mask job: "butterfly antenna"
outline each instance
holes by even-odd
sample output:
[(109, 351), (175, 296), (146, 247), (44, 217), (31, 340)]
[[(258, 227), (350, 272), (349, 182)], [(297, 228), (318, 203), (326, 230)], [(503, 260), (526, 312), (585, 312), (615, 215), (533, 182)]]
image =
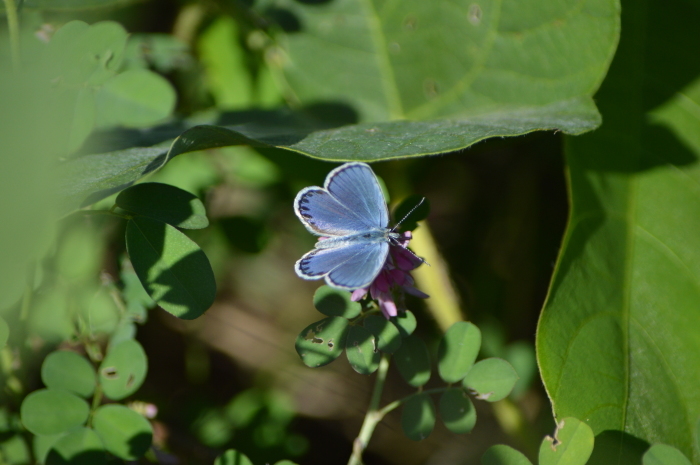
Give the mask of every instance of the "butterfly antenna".
[(422, 197), (420, 201), (413, 207), (411, 209), (391, 230), (391, 232), (395, 232), (395, 231), (401, 224), (404, 221), (421, 205), (424, 203), (426, 197)]

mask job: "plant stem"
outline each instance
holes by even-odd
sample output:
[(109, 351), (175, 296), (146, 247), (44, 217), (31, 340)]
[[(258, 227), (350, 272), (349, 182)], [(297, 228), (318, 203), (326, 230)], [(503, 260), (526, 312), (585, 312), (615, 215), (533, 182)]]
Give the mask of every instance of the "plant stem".
[(12, 62), (14, 71), (18, 72), (20, 68), (20, 56), (19, 33), (19, 24), (17, 6), (14, 0), (4, 0), (5, 7), (7, 18), (11, 51)]
[(368, 410), (359, 433), (353, 444), (353, 450), (347, 465), (362, 465), (362, 455), (367, 446), (376, 426), (382, 419), (384, 415), (378, 409), (389, 366), (389, 355), (383, 354), (378, 367), (375, 383)]

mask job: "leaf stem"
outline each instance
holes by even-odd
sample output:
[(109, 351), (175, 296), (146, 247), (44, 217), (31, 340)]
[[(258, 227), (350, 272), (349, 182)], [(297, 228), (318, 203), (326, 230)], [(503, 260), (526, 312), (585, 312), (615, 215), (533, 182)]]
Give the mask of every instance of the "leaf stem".
[(362, 455), (367, 446), (376, 426), (382, 419), (384, 415), (378, 409), (388, 370), (390, 357), (388, 354), (383, 354), (378, 367), (376, 379), (369, 406), (359, 433), (353, 444), (353, 450), (347, 465), (362, 465)]
[(8, 25), (13, 71), (17, 73), (20, 69), (20, 58), (19, 23), (17, 7), (15, 0), (2, 0), (4, 1)]

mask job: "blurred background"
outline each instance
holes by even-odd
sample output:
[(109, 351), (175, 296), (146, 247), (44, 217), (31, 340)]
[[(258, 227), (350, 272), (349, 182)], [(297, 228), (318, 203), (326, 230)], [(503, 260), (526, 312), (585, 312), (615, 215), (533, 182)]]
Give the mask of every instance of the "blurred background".
[[(354, 373), (344, 356), (325, 368), (310, 369), (301, 364), (293, 345), (298, 332), (321, 317), (312, 305), (312, 295), (320, 283), (300, 280), (293, 271), (294, 262), (316, 242), (295, 217), (291, 201), (302, 187), (321, 184), (334, 165), (282, 150), (229, 147), (179, 156), (147, 180), (168, 183), (194, 193), (204, 201), (211, 223), (207, 229), (185, 232), (205, 250), (216, 275), (218, 297), (212, 309), (195, 321), (180, 320), (142, 300), (136, 332), (150, 360), (146, 382), (132, 400), (156, 406), (154, 443), (161, 463), (209, 464), (225, 449), (235, 447), (260, 464), (287, 458), (306, 465), (346, 463), (367, 407), (373, 378)], [(554, 431), (548, 401), (538, 376), (534, 352), (536, 326), (562, 238), (568, 213), (561, 134), (537, 133), (523, 137), (485, 141), (458, 153), (372, 164), (387, 186), (392, 208), (411, 193), (427, 197), (432, 208), (427, 222), (457, 293), (463, 318), (478, 324), (484, 336), (482, 355), (507, 358), (522, 378), (510, 398), (493, 405), (477, 402), (479, 422), (471, 435), (454, 435), (439, 423), (430, 438), (416, 443), (403, 436), (396, 410), (379, 425), (365, 456), (366, 464), (476, 464), (484, 450), (494, 443), (509, 443), (532, 457), (543, 436)], [(187, 2), (151, 0), (76, 11), (23, 12), (25, 35), (40, 40), (71, 20), (120, 22), (130, 34), (124, 65), (150, 69), (165, 77), (177, 96), (172, 114), (155, 129), (105, 127), (92, 133), (78, 151), (78, 155), (107, 151), (178, 135), (182, 122), (257, 118), (255, 111), (295, 104), (274, 70), (276, 51), (271, 31), (295, 32), (294, 18), (270, 4), (236, 1)], [(38, 369), (45, 354), (59, 346), (79, 346), (68, 316), (70, 299), (84, 301), (93, 325), (109, 332), (117, 330), (111, 292), (139, 295), (139, 285), (126, 257), (123, 220), (108, 216), (73, 214), (60, 220), (54, 241), (38, 272), (46, 276), (31, 309), (22, 373), (25, 392), (42, 387)], [(418, 332), (435, 352), (441, 331), (422, 301), (408, 300), (419, 321)], [(385, 403), (413, 392), (392, 367), (383, 398)], [(358, 118), (345, 108), (323, 107), (324, 116), (340, 125)], [(16, 409), (12, 396), (4, 394), (5, 412)], [(110, 209), (114, 197), (99, 202), (93, 209)], [(12, 324), (15, 307), (2, 314)], [(7, 55), (5, 41), (0, 48)]]

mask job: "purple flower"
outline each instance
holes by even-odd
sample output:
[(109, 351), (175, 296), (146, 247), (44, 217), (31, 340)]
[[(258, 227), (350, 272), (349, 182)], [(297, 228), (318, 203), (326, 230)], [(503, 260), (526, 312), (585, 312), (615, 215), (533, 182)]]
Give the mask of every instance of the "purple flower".
[(358, 301), (362, 299), (369, 293), (373, 299), (377, 301), (383, 314), (387, 319), (397, 316), (399, 310), (405, 311), (404, 294), (408, 293), (420, 298), (428, 298), (429, 296), (414, 287), (414, 281), (409, 272), (422, 264), (423, 260), (416, 256), (406, 248), (412, 237), (411, 231), (403, 232), (397, 244), (390, 243), (389, 254), (383, 268), (368, 288), (358, 289), (352, 292), (351, 301)]

